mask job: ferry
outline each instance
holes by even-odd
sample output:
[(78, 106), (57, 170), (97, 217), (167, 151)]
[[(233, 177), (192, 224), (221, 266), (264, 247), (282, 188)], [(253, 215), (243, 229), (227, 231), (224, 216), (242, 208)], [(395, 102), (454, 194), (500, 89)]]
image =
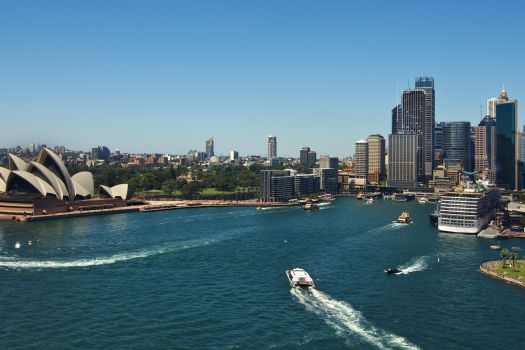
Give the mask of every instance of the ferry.
[(499, 205), (501, 195), (498, 189), (486, 189), (481, 186), (476, 186), (472, 188), (471, 184), (467, 183), (467, 187), (458, 187), (455, 192), (449, 192), (441, 196), (438, 212), (438, 230), (445, 232), (471, 234), (478, 234), (496, 215), (496, 210)]
[(315, 285), (313, 280), (308, 273), (304, 270), (300, 268), (293, 268), (295, 269), (286, 270), (286, 275), (291, 287), (293, 288), (298, 287), (310, 287), (315, 288)]
[(393, 194), (392, 200), (395, 201), (405, 202), (410, 201), (415, 199), (415, 195), (411, 194), (401, 193), (397, 193)]
[(408, 211), (407, 213), (406, 211), (402, 213), (397, 220), (397, 223), (409, 224), (411, 221)]
[(314, 210), (319, 209), (318, 205), (315, 203), (311, 201), (308, 201), (304, 206), (304, 210)]

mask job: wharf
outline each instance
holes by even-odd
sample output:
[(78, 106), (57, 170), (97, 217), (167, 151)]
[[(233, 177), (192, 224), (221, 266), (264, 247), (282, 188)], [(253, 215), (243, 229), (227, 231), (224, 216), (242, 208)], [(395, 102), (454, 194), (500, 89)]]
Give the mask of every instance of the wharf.
[(503, 238), (525, 238), (525, 232), (521, 231), (512, 231), (508, 229), (506, 229), (500, 233), (498, 237)]
[(501, 229), (495, 226), (490, 226), (488, 227), (477, 234), (477, 237), (480, 238), (494, 239), (499, 237), (500, 235)]
[(140, 210), (140, 206), (130, 206), (124, 207), (103, 209), (84, 211), (76, 211), (60, 213), (53, 214), (39, 215), (28, 215), (24, 216), (20, 215), (0, 215), (0, 221), (10, 221), (27, 222), (47, 220), (69, 218), (109, 214), (136, 212)]

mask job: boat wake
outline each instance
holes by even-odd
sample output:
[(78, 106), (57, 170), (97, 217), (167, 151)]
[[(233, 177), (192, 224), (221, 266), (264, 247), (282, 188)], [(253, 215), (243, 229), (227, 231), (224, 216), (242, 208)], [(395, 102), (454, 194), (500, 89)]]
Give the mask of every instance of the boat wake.
[(421, 271), (427, 268), (427, 262), (428, 258), (427, 256), (423, 256), (412, 260), (412, 261), (407, 264), (399, 267), (402, 271), (401, 275), (402, 274), (409, 274), (415, 272)]
[[(353, 340), (365, 341), (381, 349), (419, 349), (416, 345), (412, 344), (404, 338), (380, 329), (376, 328), (372, 325), (356, 310), (348, 303), (334, 299), (328, 295), (318, 290), (314, 289), (304, 290), (292, 287), (291, 292), (294, 297), (309, 310), (322, 317), (327, 324), (335, 329), (338, 335), (345, 337), (349, 343)], [(358, 344), (351, 343), (352, 347), (358, 347)]]
[(369, 232), (381, 232), (385, 231), (398, 230), (408, 225), (400, 223), (394, 222), (390, 223), (381, 227), (370, 230)]
[(47, 269), (68, 268), (85, 267), (107, 265), (130, 260), (144, 258), (157, 255), (165, 254), (188, 249), (196, 248), (215, 243), (221, 240), (195, 240), (174, 242), (170, 242), (163, 245), (159, 245), (154, 247), (106, 256), (73, 260), (37, 260), (15, 259), (11, 257), (0, 257), (0, 268), (17, 269)]

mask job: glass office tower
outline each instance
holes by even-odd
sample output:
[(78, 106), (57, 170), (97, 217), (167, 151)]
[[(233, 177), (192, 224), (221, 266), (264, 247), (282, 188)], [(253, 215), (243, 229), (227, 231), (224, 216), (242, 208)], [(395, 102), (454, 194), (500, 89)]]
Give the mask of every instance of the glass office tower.
[(497, 144), (496, 159), (496, 180), (497, 184), (511, 190), (519, 190), (518, 185), (517, 146), (517, 100), (510, 100), (512, 101), (496, 104), (496, 140)]

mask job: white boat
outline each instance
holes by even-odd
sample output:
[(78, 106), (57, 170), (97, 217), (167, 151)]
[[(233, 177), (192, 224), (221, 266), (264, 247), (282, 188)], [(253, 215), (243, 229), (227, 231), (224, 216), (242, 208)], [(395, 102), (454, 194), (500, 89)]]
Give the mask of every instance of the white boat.
[(418, 203), (420, 204), (424, 204), (428, 203), (428, 199), (425, 197), (419, 197), (418, 199)]
[(290, 286), (294, 288), (297, 287), (311, 287), (315, 288), (315, 285), (312, 278), (310, 276), (306, 271), (300, 268), (293, 268), (295, 269), (286, 270), (286, 275), (290, 284)]
[(372, 198), (368, 198), (366, 202), (366, 204), (373, 204), (374, 203), (374, 199)]

